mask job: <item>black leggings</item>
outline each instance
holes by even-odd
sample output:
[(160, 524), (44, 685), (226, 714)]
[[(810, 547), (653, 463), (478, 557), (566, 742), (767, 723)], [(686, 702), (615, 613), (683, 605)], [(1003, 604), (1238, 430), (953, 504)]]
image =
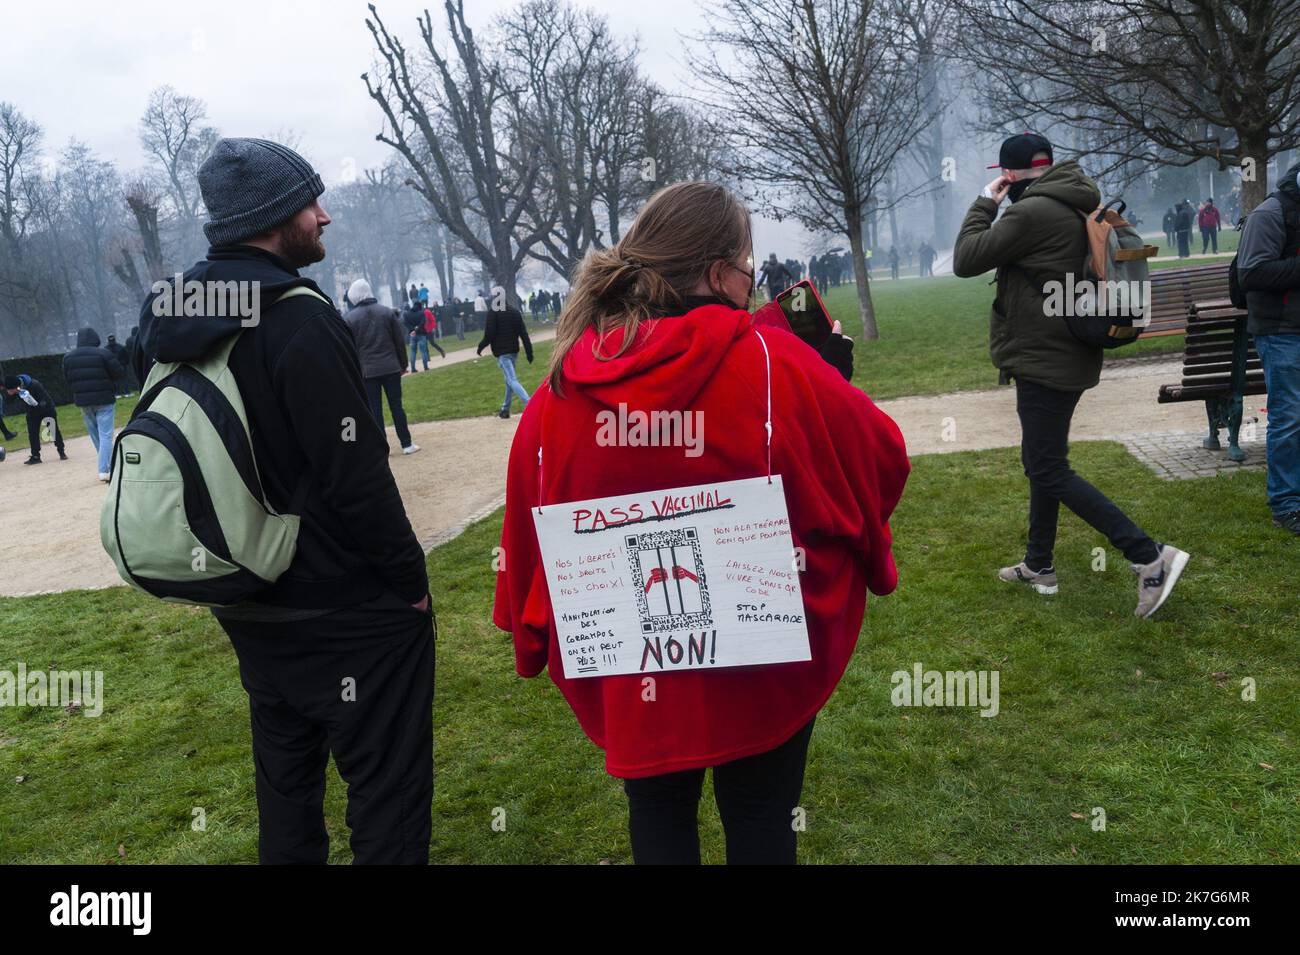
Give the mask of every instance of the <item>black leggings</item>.
[[(808, 747), (815, 718), (775, 749), (713, 767), (714, 792), (726, 836), (727, 864), (796, 864), (796, 835), (793, 812), (800, 799)], [(700, 864), (698, 809), (705, 769), (699, 769), (623, 781), (629, 804), (629, 828), (635, 864)]]

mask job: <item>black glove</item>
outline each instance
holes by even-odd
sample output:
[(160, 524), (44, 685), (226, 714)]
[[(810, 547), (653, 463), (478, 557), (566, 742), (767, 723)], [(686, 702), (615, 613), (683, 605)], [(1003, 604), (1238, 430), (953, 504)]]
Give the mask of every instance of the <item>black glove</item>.
[(854, 367), (853, 358), (853, 341), (841, 334), (832, 333), (823, 344), (819, 350), (820, 355), (826, 362), (839, 371), (846, 381), (851, 381)]

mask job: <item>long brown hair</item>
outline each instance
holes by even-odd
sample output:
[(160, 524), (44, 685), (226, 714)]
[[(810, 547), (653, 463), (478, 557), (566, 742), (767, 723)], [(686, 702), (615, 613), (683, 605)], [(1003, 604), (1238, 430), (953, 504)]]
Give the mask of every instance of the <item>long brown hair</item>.
[[(751, 243), (750, 214), (741, 201), (723, 185), (700, 181), (688, 181), (666, 186), (651, 197), (621, 241), (609, 249), (591, 251), (577, 269), (559, 321), (548, 373), (551, 389), (559, 395), (563, 359), (590, 326), (595, 328), (599, 336), (593, 352), (600, 361), (618, 357), (633, 343), (641, 321), (677, 313), (689, 293), (717, 260), (734, 261)], [(624, 332), (621, 346), (614, 355), (603, 355), (601, 346), (605, 335), (620, 325)]]

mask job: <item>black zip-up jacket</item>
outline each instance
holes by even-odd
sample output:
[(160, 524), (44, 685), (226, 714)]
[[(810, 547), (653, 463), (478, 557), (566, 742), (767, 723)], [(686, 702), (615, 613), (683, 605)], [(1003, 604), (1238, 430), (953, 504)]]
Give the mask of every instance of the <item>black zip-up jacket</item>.
[(1248, 308), (1248, 330), (1253, 335), (1280, 334), (1300, 334), (1300, 236), (1287, 220), (1296, 218), (1296, 208), (1300, 206), (1300, 187), (1297, 183), (1300, 164), (1296, 164), (1284, 174), (1275, 193), (1261, 203), (1246, 218), (1237, 254), (1239, 284), (1246, 293)]
[[(210, 248), (207, 258), (185, 272), (185, 281), (260, 281), (261, 316), (257, 326), (244, 328), (228, 364), (239, 386), (248, 418), (257, 465), (271, 505), (284, 512), (304, 475), (309, 482), (295, 558), (283, 576), (256, 600), (260, 604), (307, 610), (353, 606), (391, 591), (413, 605), (429, 592), (424, 556), (409, 521), (388, 464), (386, 439), (368, 408), (356, 347), (350, 331), (333, 306), (305, 294), (272, 305), (285, 290), (302, 284), (318, 292), (318, 287), (270, 253), (247, 245)], [(134, 371), (142, 382), (155, 359), (164, 362), (193, 360), (208, 353), (241, 328), (239, 317), (154, 317), (151, 296), (142, 308)]]
[(475, 350), (477, 354), (490, 345), (493, 357), (519, 352), (521, 339), (529, 363), (533, 362), (533, 349), (523, 317), (518, 309), (508, 306), (503, 311), (489, 311), (482, 339)]
[(79, 330), (76, 348), (69, 352), (63, 359), (64, 376), (73, 393), (74, 403), (79, 407), (92, 407), (114, 404), (119, 385), (125, 381), (126, 370), (108, 349), (100, 346), (100, 339), (94, 330), (88, 327)]

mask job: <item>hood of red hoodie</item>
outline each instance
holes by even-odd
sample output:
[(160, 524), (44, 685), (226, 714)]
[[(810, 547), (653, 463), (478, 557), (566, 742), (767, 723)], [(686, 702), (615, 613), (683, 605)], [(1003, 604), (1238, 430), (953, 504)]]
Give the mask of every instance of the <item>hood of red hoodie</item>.
[(597, 355), (616, 355), (623, 342), (623, 329), (616, 329), (604, 336), (603, 343), (594, 329), (589, 327), (565, 357), (563, 364), (563, 383), (566, 390), (571, 388), (612, 409), (622, 402), (631, 410), (669, 410), (689, 407), (718, 368), (733, 342), (749, 330), (753, 321), (749, 312), (718, 303), (696, 307), (683, 315), (647, 320), (638, 325), (634, 343), (618, 357), (598, 359)]

